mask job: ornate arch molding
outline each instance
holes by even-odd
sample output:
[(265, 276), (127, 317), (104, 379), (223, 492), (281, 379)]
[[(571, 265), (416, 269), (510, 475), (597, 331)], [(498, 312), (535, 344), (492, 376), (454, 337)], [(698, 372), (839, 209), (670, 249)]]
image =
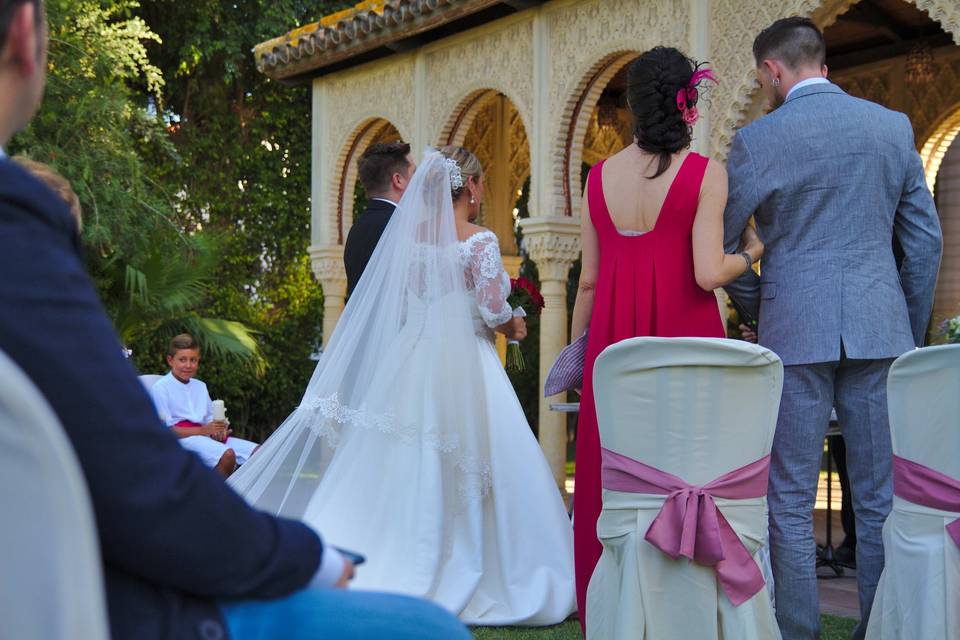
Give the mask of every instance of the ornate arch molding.
[(334, 221), (338, 245), (343, 245), (349, 226), (344, 224), (345, 212), (352, 212), (354, 201), (354, 192), (358, 174), (357, 161), (364, 150), (386, 133), (399, 130), (387, 118), (373, 117), (364, 120), (354, 128), (343, 144), (336, 162), (335, 185), (334, 195), (335, 199), (333, 210), (335, 214)]
[(926, 179), (931, 192), (933, 191), (938, 173), (945, 154), (960, 133), (960, 104), (956, 104), (948, 114), (934, 129), (933, 133), (928, 137), (921, 150), (920, 154), (923, 162)]
[[(721, 79), (730, 78), (729, 82), (722, 83), (713, 93), (712, 103), (718, 105), (711, 137), (711, 151), (715, 157), (725, 158), (735, 131), (762, 110), (761, 100), (755, 78), (751, 47), (752, 41), (757, 33), (778, 18), (791, 15), (804, 15), (810, 17), (822, 30), (828, 27), (860, 0), (793, 0), (773, 10), (762, 0), (758, 1), (754, 11), (747, 11), (740, 0), (719, 0), (711, 5), (711, 29), (716, 46), (713, 55), (721, 74)], [(935, 20), (960, 44), (960, 4), (955, 0), (909, 0)]]
[(551, 173), (554, 177), (554, 185), (559, 184), (563, 216), (573, 216), (572, 202), (574, 195), (580, 193), (580, 167), (583, 155), (583, 143), (592, 114), (604, 89), (609, 82), (626, 64), (639, 55), (640, 51), (628, 50), (620, 50), (608, 54), (595, 63), (581, 75), (562, 112), (559, 130), (563, 133), (558, 138), (552, 154), (554, 166)]
[[(511, 187), (514, 191), (520, 188), (530, 173), (530, 142), (527, 125), (519, 108), (510, 96), (495, 88), (486, 88), (473, 91), (461, 100), (448, 118), (441, 131), (439, 140), (440, 144), (458, 145), (463, 147), (475, 122), (493, 100), (502, 95), (511, 105), (516, 114), (516, 121), (507, 124), (511, 127), (507, 134), (511, 141)], [(523, 141), (522, 148), (514, 148), (512, 141)], [(472, 149), (482, 157), (479, 149)]]
[(488, 101), (500, 93), (498, 90), (490, 88), (476, 89), (459, 101), (444, 125), (440, 132), (438, 142), (443, 145), (455, 145), (462, 146), (467, 135), (474, 121)]

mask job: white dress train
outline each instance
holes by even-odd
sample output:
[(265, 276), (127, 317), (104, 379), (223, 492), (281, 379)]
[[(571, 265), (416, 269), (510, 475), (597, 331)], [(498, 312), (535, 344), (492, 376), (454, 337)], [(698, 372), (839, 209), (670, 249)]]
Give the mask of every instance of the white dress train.
[[(572, 532), (567, 513), (551, 472), (532, 433), (495, 348), (493, 327), (509, 320), (509, 279), (504, 271), (495, 234), (485, 230), (459, 245), (469, 292), (473, 297), (479, 387), (463, 391), (482, 397), (490, 454), (483, 497), (450, 491), (441, 458), (447, 454), (434, 441), (414, 437), (386, 439), (373, 424), (342, 431), (324, 476), (302, 517), (322, 533), (327, 543), (342, 545), (367, 556), (368, 562), (358, 568), (353, 588), (403, 593), (428, 599), (457, 614), (465, 623), (480, 625), (551, 625), (565, 620), (575, 609)], [(404, 328), (384, 362), (404, 363), (397, 371), (382, 371), (370, 386), (383, 388), (401, 403), (410, 398), (411, 411), (435, 411), (434, 416), (420, 416), (419, 424), (430, 424), (457, 414), (456, 398), (433, 397), (422, 403), (423, 394), (431, 395), (431, 316), (444, 310), (444, 301), (412, 309)], [(320, 410), (328, 415), (343, 410), (333, 402)], [(459, 364), (450, 362), (451, 376)]]
[(368, 561), (358, 568), (352, 588), (396, 592), (425, 598), (443, 606), (468, 623), (483, 625), (548, 625), (563, 621), (575, 608), (572, 529), (559, 492), (495, 350), (492, 329), (510, 319), (509, 286), (495, 235), (485, 230), (462, 242), (458, 241), (451, 189), (463, 179), (455, 162), (429, 149), (410, 182), (323, 352), (299, 406), (227, 482), (257, 508), (307, 522), (330, 544), (364, 554)]

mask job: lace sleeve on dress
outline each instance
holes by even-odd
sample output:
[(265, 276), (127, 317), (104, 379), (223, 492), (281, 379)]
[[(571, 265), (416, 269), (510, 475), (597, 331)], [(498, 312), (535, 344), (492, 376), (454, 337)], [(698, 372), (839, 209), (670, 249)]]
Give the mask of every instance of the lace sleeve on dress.
[(505, 323), (512, 318), (512, 310), (507, 301), (509, 293), (509, 279), (504, 270), (496, 236), (491, 232), (482, 232), (470, 245), (468, 261), (475, 288), (476, 301), (482, 317), (487, 326), (494, 328)]

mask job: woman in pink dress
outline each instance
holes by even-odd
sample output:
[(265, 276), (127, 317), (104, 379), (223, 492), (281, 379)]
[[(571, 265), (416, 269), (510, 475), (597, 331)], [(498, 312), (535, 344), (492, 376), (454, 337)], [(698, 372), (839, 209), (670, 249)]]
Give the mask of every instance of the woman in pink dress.
[(576, 481), (574, 528), (577, 594), (581, 622), (585, 620), (585, 590), (602, 550), (595, 529), (601, 507), (600, 458), (592, 379), (594, 360), (607, 346), (636, 336), (673, 336), (726, 337), (714, 290), (741, 276), (761, 257), (764, 247), (750, 226), (744, 234), (739, 254), (725, 255), (723, 245), (723, 212), (727, 197), (727, 176), (722, 164), (688, 150), (697, 113), (698, 85), (714, 76), (675, 48), (656, 47), (640, 56), (628, 69), (627, 97), (634, 119), (634, 143), (590, 169), (582, 207), (582, 268), (572, 322), (572, 337), (577, 338), (589, 329), (576, 451)]

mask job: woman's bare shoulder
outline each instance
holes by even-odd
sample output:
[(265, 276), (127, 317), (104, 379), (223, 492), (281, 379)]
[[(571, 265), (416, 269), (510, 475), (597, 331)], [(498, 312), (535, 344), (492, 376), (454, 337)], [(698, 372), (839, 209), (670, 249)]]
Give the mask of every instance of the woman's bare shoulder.
[(713, 158), (709, 158), (704, 175), (704, 186), (708, 186), (712, 187), (721, 185), (726, 186), (728, 178), (725, 164)]

